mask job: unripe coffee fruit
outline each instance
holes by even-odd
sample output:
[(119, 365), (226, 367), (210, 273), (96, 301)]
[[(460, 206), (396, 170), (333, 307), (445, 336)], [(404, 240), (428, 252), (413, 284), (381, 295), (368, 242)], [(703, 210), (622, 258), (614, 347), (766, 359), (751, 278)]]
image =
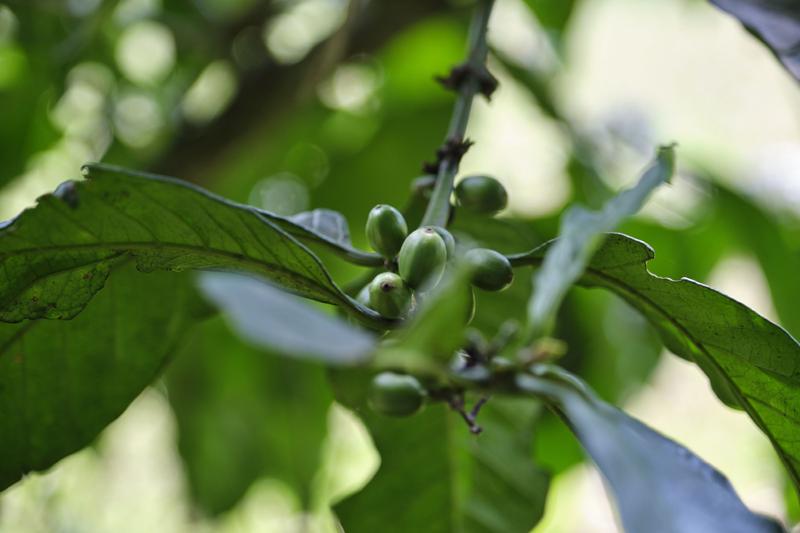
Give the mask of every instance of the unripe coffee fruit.
[(435, 286), (441, 278), (445, 268), (447, 256), (446, 244), (437, 231), (432, 227), (424, 227), (416, 230), (409, 235), (403, 243), (398, 256), (398, 266), (400, 275), (409, 287), (415, 289), (425, 289)]
[(412, 298), (412, 294), (410, 290), (406, 285), (401, 277), (396, 274), (390, 272), (386, 272), (376, 276), (369, 285), (369, 306), (386, 318), (400, 318), (406, 314), (411, 305)]
[(392, 206), (382, 204), (374, 207), (369, 213), (366, 225), (366, 236), (371, 247), (382, 256), (388, 259), (392, 259), (396, 256), (408, 234), (407, 224), (402, 214)]
[(446, 229), (440, 226), (432, 226), (435, 231), (440, 235), (445, 244), (448, 259), (452, 258), (455, 253), (455, 240), (452, 234)]
[(389, 416), (401, 417), (413, 415), (422, 407), (425, 396), (425, 391), (417, 379), (412, 376), (388, 372), (382, 372), (374, 377), (370, 386), (368, 400), (369, 407), (377, 413)]
[(505, 208), (507, 204), (508, 198), (507, 192), (501, 183), (492, 177), (480, 175), (466, 177), (460, 181), (455, 189), (455, 195), (459, 206), (473, 212), (485, 214), (493, 214), (498, 212)]
[(471, 280), (473, 285), (481, 289), (489, 291), (499, 291), (505, 289), (513, 280), (513, 270), (510, 263), (506, 257), (499, 253), (493, 250), (480, 248), (476, 248), (468, 251), (463, 257), (472, 270), (472, 275)]

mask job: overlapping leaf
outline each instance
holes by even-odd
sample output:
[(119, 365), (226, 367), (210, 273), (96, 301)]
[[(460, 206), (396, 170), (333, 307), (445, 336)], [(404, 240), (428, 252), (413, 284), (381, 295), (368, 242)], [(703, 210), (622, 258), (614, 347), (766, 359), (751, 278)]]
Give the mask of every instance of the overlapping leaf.
[(200, 326), (167, 372), (168, 396), (175, 413), (178, 432), (178, 446), (185, 468), (194, 502), (207, 513), (214, 515), (228, 510), (236, 504), (254, 482), (263, 477), (277, 478), (293, 489), (306, 510), (311, 506), (313, 480), (318, 468), (327, 426), (327, 414), (332, 400), (323, 369), (319, 365), (293, 360), (250, 347), (236, 340), (219, 317)]
[(569, 287), (579, 279), (585, 267), (600, 244), (604, 233), (613, 230), (625, 218), (637, 212), (654, 189), (671, 178), (674, 170), (674, 149), (671, 145), (659, 148), (656, 159), (647, 169), (636, 186), (622, 192), (607, 202), (600, 212), (588, 211), (580, 207), (575, 207), (566, 212), (562, 220), (559, 239), (548, 250), (541, 268), (536, 274), (534, 284), (535, 290), (529, 304), (529, 337), (548, 332), (552, 327), (556, 311)]
[(330, 363), (349, 364), (364, 361), (375, 348), (376, 341), (371, 335), (350, 325), (337, 317), (329, 315), (288, 294), (257, 279), (237, 274), (212, 272), (199, 275), (199, 286), (212, 303), (227, 314), (235, 331), (244, 339), (261, 348), (276, 351), (291, 357), (316, 359)]
[(342, 306), (378, 320), (375, 314), (359, 306), (340, 291), (318, 259), (308, 249), (271, 222), (258, 210), (230, 202), (180, 181), (157, 176), (137, 174), (113, 167), (92, 164), (86, 168), (87, 181), (65, 183), (56, 193), (41, 197), (37, 206), (23, 213), (0, 230), (0, 320), (9, 321), (37, 318), (69, 318), (75, 316), (103, 285), (113, 264), (128, 256), (135, 256), (138, 268), (149, 271), (162, 269), (175, 271), (196, 268), (219, 268), (249, 271), (267, 277), (283, 287), (305, 297)]
[(163, 273), (143, 274), (135, 271), (131, 265), (124, 265), (116, 272), (104, 291), (87, 306), (83, 313), (71, 320), (36, 320), (0, 325), (0, 489), (6, 488), (30, 471), (46, 469), (63, 457), (89, 444), (103, 428), (117, 417), (158, 374), (177, 346), (193, 317), (189, 315), (196, 297), (187, 276)]
[[(797, 487), (800, 487), (800, 344), (783, 329), (759, 315), (744, 305), (707, 286), (686, 278), (678, 280), (656, 276), (647, 271), (646, 263), (653, 258), (653, 251), (645, 243), (621, 234), (610, 234), (590, 262), (581, 280), (584, 285), (602, 287), (613, 291), (646, 316), (659, 332), (665, 344), (672, 352), (696, 363), (707, 374), (716, 393), (727, 404), (743, 408), (771, 441)], [(532, 263), (541, 262), (549, 245), (545, 245), (529, 255)]]
[(776, 533), (784, 530), (778, 523), (749, 511), (736, 494), (730, 483), (723, 475), (687, 449), (600, 400), (585, 385), (572, 375), (553, 367), (540, 366), (533, 369), (535, 375), (522, 375), (517, 378), (518, 388), (544, 398), (565, 416), (576, 435), (608, 481), (616, 500), (623, 526), (628, 533)]
[[(529, 402), (494, 397), (480, 413), (480, 423), (486, 430), (478, 437), (472, 436), (457, 414), (448, 410), (443, 404), (433, 405), (414, 417), (398, 420), (374, 414), (366, 406), (367, 387), (370, 381), (370, 370), (336, 371), (332, 375), (337, 400), (357, 412), (367, 425), (382, 459), (378, 473), (366, 487), (337, 506), (336, 512), (348, 533), (380, 531), (473, 532), (521, 533), (529, 531), (541, 518), (548, 482), (547, 477), (530, 461), (531, 428), (539, 407)], [(468, 271), (456, 269), (440, 287), (422, 303), (423, 307), (407, 328), (396, 333), (376, 354), (376, 364), (418, 372), (435, 384), (449, 367), (454, 353), (462, 345), (470, 299), (464, 289), (469, 289)]]
[(423, 531), (433, 533), (527, 533), (542, 517), (549, 478), (531, 461), (530, 446), (533, 423), (538, 407), (535, 403), (515, 399), (493, 398), (481, 412), (480, 424), (485, 428), (481, 436), (471, 435), (458, 416), (441, 404), (431, 406), (412, 418), (400, 420), (382, 417), (369, 411), (364, 404), (367, 377), (337, 372), (337, 399), (357, 411), (369, 429), (381, 458), (381, 467), (366, 487), (337, 505), (334, 510), (347, 533)]

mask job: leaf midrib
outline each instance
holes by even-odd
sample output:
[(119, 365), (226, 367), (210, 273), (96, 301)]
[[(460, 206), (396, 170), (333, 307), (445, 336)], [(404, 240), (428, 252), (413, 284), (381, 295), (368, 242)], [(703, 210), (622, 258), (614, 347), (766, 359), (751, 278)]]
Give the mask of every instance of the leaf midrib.
[(17, 256), (47, 254), (55, 252), (61, 252), (82, 250), (89, 251), (117, 251), (121, 249), (128, 251), (166, 249), (198, 253), (203, 255), (226, 259), (235, 264), (252, 267), (252, 270), (261, 271), (268, 273), (278, 271), (293, 279), (298, 279), (310, 284), (323, 293), (332, 297), (335, 302), (339, 302), (350, 305), (342, 296), (321, 285), (312, 278), (301, 275), (280, 265), (261, 260), (256, 260), (238, 252), (232, 252), (204, 246), (164, 242), (115, 241), (102, 243), (87, 243), (63, 245), (43, 246), (23, 249), (8, 253), (0, 254), (0, 260), (10, 257)]
[[(753, 420), (762, 430), (769, 439), (788, 471), (796, 488), (800, 491), (800, 474), (791, 463), (790, 459), (798, 460), (783, 449), (751, 404), (748, 397), (728, 375), (702, 343), (695, 338), (681, 323), (677, 321), (665, 310), (651, 299), (624, 282), (593, 268), (589, 267), (585, 272), (597, 277), (609, 284), (614, 285), (645, 303), (679, 330), (691, 343), (696, 349), (702, 353), (726, 381), (742, 406)], [(648, 270), (648, 276), (654, 276)], [(667, 278), (658, 278), (676, 282)]]

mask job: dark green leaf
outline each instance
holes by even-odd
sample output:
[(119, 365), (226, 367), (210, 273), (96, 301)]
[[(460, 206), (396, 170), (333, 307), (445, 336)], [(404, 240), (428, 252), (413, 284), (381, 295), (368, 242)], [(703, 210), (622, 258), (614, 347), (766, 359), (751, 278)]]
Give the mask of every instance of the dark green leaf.
[(539, 405), (528, 401), (495, 397), (482, 409), (479, 420), (485, 431), (479, 436), (471, 435), (458, 416), (441, 404), (428, 406), (423, 412), (408, 419), (391, 419), (370, 412), (363, 402), (369, 375), (358, 376), (351, 372), (336, 371), (337, 398), (358, 412), (369, 429), (381, 458), (381, 468), (365, 488), (337, 505), (335, 511), (347, 533), (399, 532), (422, 531), (429, 533), (527, 533), (541, 519), (549, 479), (531, 461), (530, 447), (533, 421)]
[(593, 212), (576, 206), (567, 211), (562, 220), (559, 239), (548, 250), (541, 268), (536, 274), (534, 282), (535, 290), (529, 304), (529, 322), (530, 336), (546, 333), (551, 329), (557, 309), (570, 286), (580, 278), (592, 255), (602, 242), (603, 233), (613, 230), (623, 219), (639, 210), (651, 192), (658, 186), (670, 179), (674, 170), (674, 147), (668, 146), (659, 148), (656, 159), (646, 170), (636, 186), (622, 192), (607, 202), (601, 211)]
[(158, 374), (176, 348), (192, 317), (187, 314), (194, 299), (194, 291), (185, 275), (141, 274), (128, 265), (119, 267), (103, 292), (77, 317), (69, 321), (39, 320), (0, 325), (0, 433), (4, 447), (0, 464), (0, 489), (7, 487), (27, 472), (49, 468), (58, 460), (89, 444), (105, 426), (115, 419)]
[(800, 80), (800, 6), (796, 1), (790, 0), (710, 0), (713, 4), (736, 17), (747, 29), (768, 46), (794, 77)]
[(568, 420), (570, 426), (608, 481), (614, 494), (625, 531), (631, 533), (732, 533), (779, 532), (784, 530), (778, 523), (749, 511), (741, 501), (728, 480), (720, 473), (690, 451), (601, 400), (576, 377), (558, 368), (541, 365), (532, 369), (533, 375), (521, 375), (516, 379), (519, 389), (544, 398)]
[(194, 268), (223, 268), (248, 271), (261, 275), (304, 297), (339, 305), (377, 319), (369, 310), (363, 309), (340, 291), (318, 259), (308, 249), (271, 222), (258, 210), (230, 202), (181, 181), (157, 176), (139, 174), (103, 165), (86, 166), (87, 181), (65, 183), (56, 193), (43, 196), (36, 207), (26, 211), (0, 230), (0, 263), (3, 267), (0, 277), (0, 320), (17, 321), (29, 318), (69, 318), (75, 316), (102, 286), (112, 265), (129, 255), (135, 257), (139, 268), (148, 271), (163, 269), (176, 271)]
[(277, 478), (293, 489), (307, 510), (311, 504), (311, 485), (319, 465), (322, 444), (327, 432), (327, 414), (332, 400), (323, 369), (317, 365), (291, 360), (250, 348), (236, 340), (219, 318), (202, 325), (167, 372), (169, 396), (178, 424), (178, 447), (184, 463), (194, 501), (207, 513), (216, 514), (226, 511), (237, 503), (253, 482), (263, 477)]
[[(616, 293), (641, 312), (658, 330), (666, 346), (674, 353), (698, 364), (708, 376), (716, 394), (729, 405), (744, 409), (771, 441), (797, 487), (800, 487), (800, 344), (784, 330), (740, 303), (698, 282), (685, 278), (678, 280), (656, 276), (647, 271), (646, 263), (653, 257), (653, 250), (642, 242), (621, 234), (610, 234), (592, 259), (581, 281), (583, 285), (607, 288)], [(540, 261), (548, 244), (532, 254)]]
[(207, 272), (200, 275), (198, 284), (210, 301), (227, 314), (235, 331), (244, 339), (262, 348), (279, 352), (288, 356), (316, 359), (331, 363), (350, 364), (366, 360), (375, 348), (375, 340), (371, 335), (348, 324), (335, 316), (329, 315), (292, 296), (258, 279), (236, 274)]

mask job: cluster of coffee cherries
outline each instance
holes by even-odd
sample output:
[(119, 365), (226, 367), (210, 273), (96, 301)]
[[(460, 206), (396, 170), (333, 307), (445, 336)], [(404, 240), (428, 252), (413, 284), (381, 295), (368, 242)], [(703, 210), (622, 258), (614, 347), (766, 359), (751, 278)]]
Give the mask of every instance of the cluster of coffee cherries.
[[(444, 274), (448, 260), (454, 257), (456, 252), (456, 240), (446, 228), (435, 226), (422, 226), (409, 234), (407, 224), (402, 214), (392, 206), (382, 204), (373, 208), (369, 214), (366, 226), (366, 236), (371, 247), (386, 259), (387, 265), (396, 266), (396, 271), (387, 271), (379, 274), (359, 293), (358, 300), (384, 317), (391, 319), (403, 319), (413, 312), (419, 297), (436, 286)], [(370, 390), (369, 403), (372, 409), (382, 414), (393, 416), (407, 416), (419, 411), (426, 397), (425, 390), (414, 376), (384, 372), (374, 377)], [(490, 176), (476, 175), (463, 178), (455, 188), (455, 201), (459, 208), (484, 215), (491, 216), (505, 208), (507, 203), (507, 192), (500, 182)], [(513, 282), (513, 270), (507, 258), (493, 249), (473, 248), (465, 252), (462, 259), (468, 266), (472, 285), (485, 291), (501, 291)], [(467, 319), (470, 320), (474, 311), (474, 304)]]

